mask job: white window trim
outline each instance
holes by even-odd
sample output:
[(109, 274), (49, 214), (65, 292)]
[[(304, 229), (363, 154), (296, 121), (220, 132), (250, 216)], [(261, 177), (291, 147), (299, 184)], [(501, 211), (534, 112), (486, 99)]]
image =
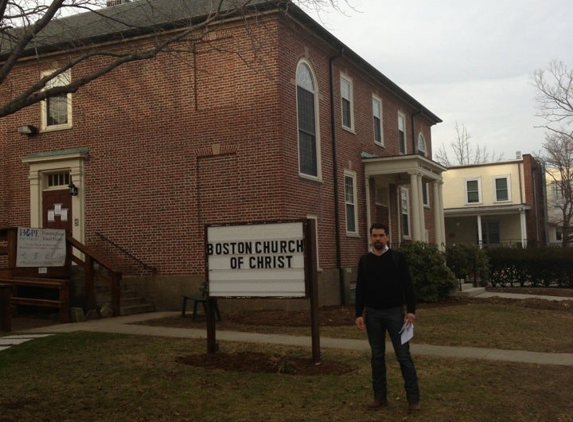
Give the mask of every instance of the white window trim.
[[(398, 199), (400, 220), (400, 231), (402, 239), (406, 239), (407, 240), (411, 239), (412, 235), (411, 214), (410, 198), (410, 194), (409, 189), (402, 187), (398, 191), (398, 195), (399, 195)], [(405, 193), (406, 197), (406, 212), (408, 224), (409, 234), (407, 235), (404, 234), (403, 220), (402, 203), (402, 193)]]
[[(384, 147), (384, 135), (383, 114), (383, 109), (382, 100), (379, 96), (373, 95), (372, 98), (373, 104), (375, 100), (379, 105), (380, 116), (376, 116), (380, 118), (380, 141), (376, 141), (374, 138), (374, 143), (377, 145)], [(373, 105), (372, 116), (374, 119), (374, 107)]]
[[(505, 203), (510, 202), (512, 201), (511, 188), (511, 177), (510, 173), (505, 175), (498, 175), (494, 176), (492, 181), (493, 187), (492, 186), (493, 191), (494, 201), (496, 203)], [(496, 180), (498, 180), (499, 179), (506, 179), (507, 181), (507, 185), (508, 199), (506, 200), (499, 200), (497, 197), (497, 193)]]
[[(419, 153), (422, 152), (424, 157), (427, 157), (428, 153), (427, 148), (427, 144), (425, 138), (425, 137), (421, 131), (418, 136), (418, 151)], [(423, 149), (419, 147), (422, 145), (423, 147)]]
[[(465, 204), (470, 206), (482, 204), (482, 194), (481, 181), (481, 177), (473, 177), (471, 178), (464, 178), (464, 198)], [(468, 194), (467, 183), (471, 181), (477, 181), (478, 183), (478, 202), (469, 202), (468, 199)]]
[[(68, 121), (66, 124), (56, 125), (47, 125), (47, 100), (41, 101), (41, 131), (45, 132), (72, 129), (72, 94), (68, 92), (67, 97), (67, 113)], [(55, 78), (61, 77), (65, 77), (71, 81), (71, 69), (70, 69)], [(42, 78), (54, 72), (55, 70), (56, 69), (45, 71), (40, 74)], [(49, 86), (49, 82), (45, 85)]]
[[(345, 224), (346, 234), (350, 236), (358, 236), (358, 211), (357, 188), (357, 181), (356, 172), (348, 170), (344, 170), (344, 176), (345, 180), (344, 181), (345, 190), (344, 194), (345, 204)], [(346, 200), (346, 178), (348, 177), (352, 178), (353, 186), (354, 203), (348, 203)], [(346, 208), (349, 204), (353, 205), (354, 209), (354, 223), (355, 231), (348, 231), (348, 213), (346, 212)]]
[(341, 84), (344, 79), (349, 85), (349, 94), (350, 112), (351, 126), (346, 126), (344, 123), (343, 114), (343, 105), (342, 88), (340, 94), (341, 120), (341, 124), (342, 128), (351, 132), (354, 133), (355, 124), (354, 111), (354, 101), (353, 82), (351, 78), (345, 74), (341, 74), (340, 78)]
[(404, 155), (408, 154), (408, 149), (406, 121), (406, 117), (404, 113), (400, 112), (398, 112), (397, 122), (398, 126), (398, 133), (399, 135), (400, 121), (401, 118), (403, 122), (404, 142), (404, 149), (403, 153), (400, 149), (400, 140), (398, 136), (398, 153)]
[(297, 112), (297, 151), (300, 151), (299, 139), (298, 114), (298, 96), (296, 91), (298, 87), (296, 72), (301, 64), (305, 64), (309, 68), (313, 83), (314, 91), (315, 113), (315, 128), (316, 148), (317, 170), (317, 176), (307, 174), (300, 171), (300, 159), (299, 152), (297, 152), (298, 161), (297, 162), (299, 177), (315, 181), (322, 181), (321, 152), (320, 129), (320, 123), (319, 118), (320, 114), (319, 107), (319, 101), (318, 84), (314, 70), (310, 62), (302, 58), (298, 63), (295, 72), (295, 97), (297, 100), (296, 108)]

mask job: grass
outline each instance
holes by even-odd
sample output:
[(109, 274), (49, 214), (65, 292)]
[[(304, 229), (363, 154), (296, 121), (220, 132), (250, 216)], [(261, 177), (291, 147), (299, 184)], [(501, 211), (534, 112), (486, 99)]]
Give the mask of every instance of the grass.
[[(82, 420), (106, 422), (173, 421), (199, 422), (318, 421), (338, 422), (357, 419), (363, 421), (493, 422), (500, 421), (535, 422), (573, 422), (573, 396), (570, 367), (415, 356), (421, 385), (423, 411), (419, 414), (407, 415), (399, 368), (392, 358), (388, 360), (389, 407), (374, 413), (365, 407), (371, 400), (369, 353), (326, 349), (321, 350), (321, 359), (351, 365), (355, 370), (343, 375), (307, 376), (213, 370), (176, 363), (178, 357), (205, 353), (205, 341), (98, 333), (72, 333), (37, 339), (0, 352), (0, 422), (61, 422)], [(446, 345), (451, 344), (545, 351), (564, 351), (573, 344), (572, 312), (540, 310), (500, 304), (482, 304), (419, 310), (415, 341)], [(253, 351), (297, 357), (310, 357), (310, 350), (305, 348), (220, 342), (221, 350), (227, 353)], [(321, 335), (363, 335), (350, 326), (321, 328)], [(257, 327), (257, 331), (271, 330), (271, 327)]]

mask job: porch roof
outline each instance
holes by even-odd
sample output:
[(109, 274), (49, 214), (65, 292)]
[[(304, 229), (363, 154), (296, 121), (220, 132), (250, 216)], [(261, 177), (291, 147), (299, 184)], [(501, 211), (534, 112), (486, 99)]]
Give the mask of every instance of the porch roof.
[(442, 174), (447, 168), (427, 158), (417, 154), (382, 157), (363, 152), (361, 155), (366, 177), (389, 176), (394, 178), (397, 183), (410, 183), (410, 174), (419, 173), (425, 178), (437, 181), (442, 181)]
[(519, 214), (520, 212), (530, 210), (531, 206), (524, 204), (516, 204), (512, 205), (490, 206), (476, 206), (460, 208), (456, 208), (444, 209), (444, 218), (453, 217), (461, 217), (493, 215), (498, 215)]

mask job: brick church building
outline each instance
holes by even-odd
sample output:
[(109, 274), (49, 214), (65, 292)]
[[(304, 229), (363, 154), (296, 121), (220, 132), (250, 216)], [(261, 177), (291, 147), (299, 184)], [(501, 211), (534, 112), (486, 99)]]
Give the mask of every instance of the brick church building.
[[(77, 92), (36, 104), (0, 119), (0, 227), (68, 228), (77, 240), (106, 254), (121, 267), (125, 279), (160, 310), (178, 309), (182, 294), (192, 294), (205, 277), (205, 226), (209, 224), (241, 223), (309, 218), (316, 220), (320, 305), (347, 304), (358, 257), (368, 249), (368, 226), (376, 220), (389, 224), (391, 245), (417, 241), (445, 245), (441, 166), (432, 160), (432, 127), (442, 120), (290, 2), (258, 0), (250, 15), (229, 16), (187, 48), (160, 53), (157, 58), (125, 64), (80, 88)], [(62, 31), (74, 28), (73, 39), (131, 49), (156, 41), (157, 37), (183, 30), (177, 23), (206, 19), (205, 1), (179, 0), (132, 1), (62, 19)], [(29, 86), (55, 67), (86, 51), (50, 33), (42, 47), (22, 58), (1, 88), (5, 94), (11, 86)], [(81, 78), (107, 57), (95, 57), (72, 68), (60, 77), (70, 80)], [(154, 27), (154, 31), (126, 32), (106, 23), (106, 15), (117, 20), (138, 22), (138, 28)], [(0, 48), (0, 66), (7, 56)]]

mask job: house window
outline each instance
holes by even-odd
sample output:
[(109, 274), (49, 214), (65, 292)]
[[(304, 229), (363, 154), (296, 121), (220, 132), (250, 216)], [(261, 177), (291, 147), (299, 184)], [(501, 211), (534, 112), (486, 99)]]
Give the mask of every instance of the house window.
[(379, 145), (383, 145), (382, 119), (382, 104), (380, 98), (373, 97), (372, 101), (373, 117), (373, 126), (374, 142)]
[(419, 133), (418, 140), (418, 154), (425, 157), (427, 154), (426, 143), (424, 135), (421, 133)]
[(344, 77), (341, 77), (341, 96), (342, 118), (342, 126), (348, 129), (353, 130), (353, 119), (352, 84), (350, 80)]
[(481, 179), (468, 179), (465, 181), (466, 193), (466, 204), (474, 204), (481, 203)]
[(429, 199), (429, 190), (430, 184), (426, 181), (422, 181), (422, 194), (423, 204), (425, 207), (429, 207), (430, 206)]
[(297, 69), (296, 79), (297, 81), (297, 100), (298, 122), (299, 162), (299, 171), (303, 175), (319, 178), (319, 152), (318, 148), (316, 123), (317, 119), (317, 113), (315, 88), (314, 79), (310, 67), (305, 63), (300, 63)]
[(347, 233), (356, 234), (357, 232), (357, 223), (356, 200), (356, 175), (353, 173), (345, 172), (345, 195), (346, 217), (346, 229)]
[(405, 154), (407, 153), (406, 146), (406, 136), (405, 121), (405, 117), (402, 113), (398, 113), (398, 130), (399, 150), (400, 154)]
[(559, 202), (563, 201), (563, 194), (561, 186), (558, 182), (555, 181), (551, 183), (552, 192), (553, 196), (553, 201), (555, 202)]
[[(53, 130), (71, 128), (72, 94), (65, 94), (65, 93), (49, 97), (41, 103), (41, 122), (43, 130)], [(69, 70), (56, 76), (47, 82), (44, 89), (48, 89), (60, 86), (68, 85), (71, 81), (71, 71)], [(43, 72), (41, 76), (43, 77), (54, 72), (50, 71), (48, 72)]]
[(500, 244), (500, 239), (499, 222), (495, 221), (489, 221), (482, 224), (482, 240), (483, 244)]
[(494, 180), (495, 200), (498, 202), (505, 202), (510, 200), (509, 183), (509, 176), (504, 176), (502, 177), (495, 177)]
[(408, 238), (410, 237), (409, 211), (409, 197), (407, 189), (401, 188), (400, 191), (400, 199), (401, 213), (402, 233), (403, 237)]

